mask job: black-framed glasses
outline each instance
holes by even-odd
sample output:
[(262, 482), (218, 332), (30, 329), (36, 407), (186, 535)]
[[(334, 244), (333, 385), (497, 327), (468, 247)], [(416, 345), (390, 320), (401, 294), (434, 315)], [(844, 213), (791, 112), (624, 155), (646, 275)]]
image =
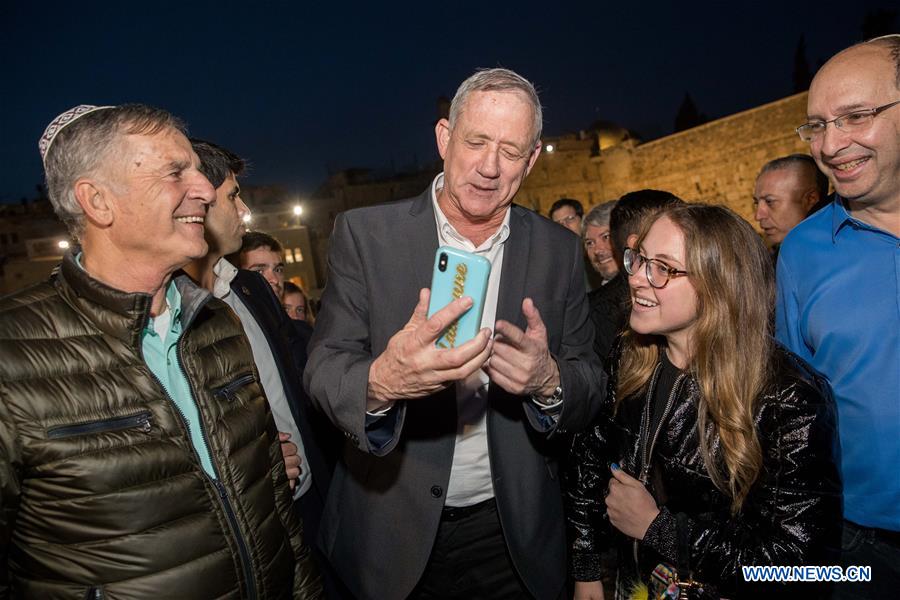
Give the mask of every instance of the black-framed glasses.
[(811, 121), (797, 128), (797, 132), (803, 142), (811, 142), (824, 134), (828, 124), (833, 123), (836, 128), (845, 132), (861, 131), (869, 126), (877, 115), (894, 106), (900, 104), (900, 100), (871, 109), (859, 110), (844, 114), (827, 121)]
[(626, 272), (630, 275), (634, 275), (640, 270), (642, 266), (645, 268), (645, 274), (651, 287), (658, 289), (664, 288), (668, 283), (670, 279), (688, 275), (687, 271), (675, 269), (659, 259), (651, 259), (644, 256), (630, 248), (626, 248), (624, 252), (624, 258), (623, 262)]

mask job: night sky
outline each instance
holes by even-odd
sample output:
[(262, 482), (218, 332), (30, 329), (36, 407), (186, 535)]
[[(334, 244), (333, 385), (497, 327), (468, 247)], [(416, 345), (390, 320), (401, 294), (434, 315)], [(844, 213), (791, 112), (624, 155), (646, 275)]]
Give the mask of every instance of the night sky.
[(141, 102), (164, 107), (187, 121), (191, 134), (220, 143), (252, 161), (252, 170), (243, 181), (249, 184), (282, 184), (293, 192), (312, 193), (330, 171), (350, 167), (401, 168), (436, 160), (433, 131), (438, 96), (451, 97), (460, 81), (478, 67), (504, 66), (516, 70), (537, 84), (545, 110), (545, 134), (554, 135), (585, 128), (598, 118), (617, 122), (650, 139), (672, 132), (673, 118), (686, 92), (711, 119), (792, 94), (793, 56), (802, 33), (811, 69), (840, 49), (860, 39), (865, 12), (890, 6), (886, 1), (698, 4), (682, 2), (591, 2), (559, 7), (547, 2), (450, 2), (444, 3), (248, 2), (53, 2), (2, 0), (0, 7), (0, 203), (31, 196), (43, 177), (36, 142), (51, 118), (73, 105)]

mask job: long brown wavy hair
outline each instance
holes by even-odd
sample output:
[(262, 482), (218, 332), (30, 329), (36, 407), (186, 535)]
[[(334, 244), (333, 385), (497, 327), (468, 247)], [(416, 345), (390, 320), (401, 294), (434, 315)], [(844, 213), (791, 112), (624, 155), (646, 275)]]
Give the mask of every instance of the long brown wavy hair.
[[(681, 204), (664, 209), (644, 225), (639, 236), (638, 247), (656, 220), (667, 217), (683, 232), (685, 245), (686, 269), (697, 296), (697, 320), (692, 339), (692, 354), (687, 368), (699, 387), (698, 426), (702, 456), (713, 483), (732, 499), (731, 511), (737, 513), (762, 468), (762, 454), (754, 419), (759, 397), (770, 376), (773, 346), (774, 272), (770, 256), (760, 237), (744, 219), (725, 207), (700, 204)], [(636, 395), (642, 400), (666, 339), (657, 335), (641, 335), (629, 330), (624, 337), (617, 389), (617, 401)]]

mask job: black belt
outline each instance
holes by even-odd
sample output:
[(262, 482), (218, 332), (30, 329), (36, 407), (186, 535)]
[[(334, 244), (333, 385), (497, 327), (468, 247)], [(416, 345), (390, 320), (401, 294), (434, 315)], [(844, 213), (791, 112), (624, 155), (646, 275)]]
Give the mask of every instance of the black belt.
[(473, 505), (459, 507), (445, 506), (442, 511), (441, 521), (456, 521), (473, 515), (493, 505), (495, 500), (492, 498)]

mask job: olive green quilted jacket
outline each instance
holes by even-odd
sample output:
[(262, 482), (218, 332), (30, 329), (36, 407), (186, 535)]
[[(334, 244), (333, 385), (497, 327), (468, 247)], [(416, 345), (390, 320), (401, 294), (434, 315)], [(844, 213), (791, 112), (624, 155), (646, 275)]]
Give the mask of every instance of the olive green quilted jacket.
[(145, 294), (126, 294), (89, 277), (68, 255), (50, 281), (0, 299), (0, 598), (260, 598), (319, 598), (321, 583), (302, 539), (302, 525), (294, 513), (275, 428), (243, 330), (228, 307), (182, 276), (175, 279), (182, 296), (182, 334), (177, 355), (198, 402), (205, 436), (219, 478), (207, 477), (191, 444), (184, 418), (141, 358), (141, 333), (148, 320), (151, 297)]

